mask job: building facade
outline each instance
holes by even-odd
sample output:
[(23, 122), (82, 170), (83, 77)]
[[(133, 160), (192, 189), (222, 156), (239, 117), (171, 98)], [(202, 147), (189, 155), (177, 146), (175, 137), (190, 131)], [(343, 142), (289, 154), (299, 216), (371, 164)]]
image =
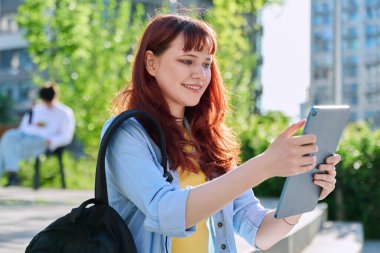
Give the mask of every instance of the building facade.
[(318, 104), (348, 104), (352, 107), (350, 121), (365, 120), (376, 126), (380, 126), (380, 0), (311, 0), (311, 83), (309, 91), (309, 105)]
[(13, 103), (17, 112), (25, 110), (30, 104), (30, 90), (34, 88), (31, 78), (31, 74), (34, 70), (34, 66), (27, 52), (27, 42), (22, 38), (22, 34), (18, 28), (15, 17), (18, 7), (22, 1), (20, 0), (0, 0), (0, 94), (9, 98)]

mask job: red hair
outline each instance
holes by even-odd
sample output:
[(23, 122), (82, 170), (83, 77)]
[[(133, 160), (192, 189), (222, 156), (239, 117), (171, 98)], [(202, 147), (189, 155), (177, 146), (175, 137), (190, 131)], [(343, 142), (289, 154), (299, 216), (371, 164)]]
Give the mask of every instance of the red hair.
[[(209, 179), (218, 177), (234, 167), (239, 161), (239, 145), (231, 130), (224, 123), (225, 117), (228, 105), (224, 83), (215, 60), (212, 61), (210, 84), (196, 106), (185, 108), (185, 117), (189, 121), (192, 138), (189, 142), (184, 136), (184, 130), (176, 122), (176, 118), (170, 113), (170, 109), (163, 96), (155, 78), (148, 73), (145, 66), (145, 52), (150, 49), (157, 57), (161, 54), (170, 46), (171, 42), (181, 34), (184, 38), (184, 45), (183, 49), (185, 52), (193, 50), (202, 51), (204, 47), (208, 47), (211, 54), (215, 54), (217, 47), (216, 36), (211, 27), (202, 21), (185, 16), (171, 14), (158, 16), (151, 20), (144, 32), (139, 45), (133, 66), (131, 84), (119, 92), (112, 104), (114, 113), (120, 113), (128, 109), (138, 109), (146, 111), (158, 120), (164, 132), (171, 169), (175, 170), (180, 166), (186, 170), (195, 172), (199, 169), (189, 158), (196, 159), (201, 169)], [(185, 148), (189, 143), (197, 150), (193, 154), (185, 153)], [(149, 126), (142, 122), (150, 134)]]

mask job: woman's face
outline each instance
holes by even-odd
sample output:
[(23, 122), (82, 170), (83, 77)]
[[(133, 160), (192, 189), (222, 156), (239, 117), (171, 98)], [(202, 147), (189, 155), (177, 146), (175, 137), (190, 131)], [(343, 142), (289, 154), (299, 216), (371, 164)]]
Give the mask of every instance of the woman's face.
[(203, 51), (196, 51), (192, 50), (187, 52), (183, 52), (184, 42), (183, 35), (179, 35), (176, 39), (172, 41), (170, 47), (159, 56), (155, 56), (151, 51), (147, 51), (145, 57), (146, 68), (151, 75), (155, 77), (165, 99), (168, 104), (172, 114), (176, 117), (183, 118), (184, 112), (186, 106), (196, 106), (199, 102), (201, 97), (210, 83), (211, 77), (211, 70), (212, 56), (209, 52), (208, 48), (204, 47)]

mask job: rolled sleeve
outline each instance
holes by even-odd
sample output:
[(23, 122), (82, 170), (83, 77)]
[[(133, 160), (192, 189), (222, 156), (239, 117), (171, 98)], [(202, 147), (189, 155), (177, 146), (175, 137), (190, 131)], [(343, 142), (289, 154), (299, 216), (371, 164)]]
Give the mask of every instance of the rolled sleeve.
[[(161, 230), (165, 232), (166, 235), (170, 236), (181, 237), (185, 237), (191, 234), (196, 231), (195, 226), (190, 228), (186, 229), (185, 219), (186, 211), (186, 204), (188, 195), (190, 189), (185, 189), (181, 190), (177, 189), (179, 190), (170, 191), (165, 194), (161, 199), (158, 204), (158, 219)], [(156, 222), (151, 219), (146, 219), (145, 224), (147, 230), (155, 230)]]
[(234, 220), (233, 218), (235, 232), (245, 239), (250, 245), (257, 248), (255, 244), (256, 235), (259, 228), (265, 216), (270, 210), (263, 207), (258, 199), (253, 194), (252, 190), (249, 190), (239, 197), (234, 201)]
[(159, 233), (164, 235), (180, 237), (187, 236), (195, 231), (195, 227), (186, 230), (185, 222), (186, 206), (189, 189), (181, 189), (167, 182), (162, 174), (162, 169), (146, 136), (134, 122), (128, 120), (115, 134), (112, 138), (108, 147), (106, 157), (106, 162), (107, 184), (111, 184), (119, 193), (130, 201), (145, 215), (144, 226), (147, 231)]

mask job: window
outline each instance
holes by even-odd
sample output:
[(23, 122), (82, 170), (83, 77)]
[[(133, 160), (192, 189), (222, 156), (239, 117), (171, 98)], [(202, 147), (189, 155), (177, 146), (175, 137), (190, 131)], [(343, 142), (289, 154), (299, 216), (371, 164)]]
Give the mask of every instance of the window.
[(312, 60), (313, 71), (312, 75), (313, 79), (319, 81), (323, 80), (327, 81), (327, 80), (331, 79), (333, 71), (333, 60), (332, 55), (329, 55), (325, 54), (324, 56), (320, 56), (316, 57)]
[(378, 11), (379, 7), (380, 4), (379, 4), (378, 0), (366, 0), (365, 4), (366, 16), (368, 19), (372, 19), (376, 18), (376, 12)]
[(332, 32), (325, 30), (327, 31), (319, 31), (314, 33), (313, 35), (313, 39), (312, 43), (313, 52), (317, 53), (320, 52), (331, 52), (333, 48), (333, 43)]
[(365, 32), (366, 46), (367, 48), (371, 48), (376, 46), (376, 42), (378, 35), (379, 37), (379, 32), (376, 26), (374, 25), (369, 25), (365, 27)]
[(358, 58), (359, 57), (355, 56), (344, 57), (343, 68), (343, 76), (348, 77), (354, 78), (357, 77), (358, 73)]
[(34, 65), (28, 53), (28, 51), (25, 47), (25, 49), (21, 49), (19, 50), (20, 64), (20, 69), (26, 72), (30, 72), (34, 69)]
[(342, 13), (342, 19), (346, 21), (355, 20), (356, 20), (359, 18), (359, 14), (358, 9), (359, 11), (359, 6), (357, 0), (343, 0), (345, 1), (341, 1)]
[(327, 2), (323, 3), (319, 2), (314, 2), (312, 6), (312, 21), (313, 25), (323, 25), (332, 24), (333, 13), (332, 12), (333, 8), (331, 2)]
[(365, 68), (367, 77), (376, 77), (376, 76), (380, 77), (380, 54), (376, 55), (370, 54), (372, 55), (367, 55), (365, 61)]
[(17, 10), (19, 6), (23, 1), (24, 0), (1, 0), (0, 16), (10, 13), (14, 13), (18, 11)]
[(358, 32), (356, 27), (348, 27), (348, 28), (343, 30), (342, 42), (344, 50), (345, 49), (357, 49), (358, 47)]
[(323, 85), (314, 88), (315, 90), (314, 97), (310, 100), (316, 105), (331, 104), (330, 95), (330, 89), (328, 89), (332, 86), (327, 85)]
[(327, 66), (316, 66), (314, 67), (313, 78), (316, 80), (325, 80), (329, 79), (330, 73), (333, 71)]
[(29, 72), (33, 70), (34, 66), (34, 65), (28, 54), (27, 49), (23, 48), (24, 49), (16, 49), (0, 51), (0, 69), (4, 71), (22, 71)]
[(380, 83), (375, 81), (371, 81), (367, 83), (366, 88), (365, 95), (367, 104), (372, 105), (379, 105), (380, 103)]
[(357, 96), (358, 90), (358, 85), (355, 83), (351, 84), (344, 84), (343, 87), (343, 101), (345, 104), (356, 105), (358, 104), (358, 94)]
[(4, 51), (0, 51), (0, 69), (4, 69), (9, 70), (11, 68), (11, 64), (13, 52), (15, 50), (6, 50)]
[(15, 19), (13, 13), (12, 15), (8, 15), (0, 16), (0, 33), (14, 33), (18, 31), (18, 28), (17, 23)]
[(332, 77), (333, 69), (333, 60), (331, 56), (329, 55), (327, 56), (326, 54), (326, 56), (313, 59), (312, 63), (313, 65), (313, 79), (316, 80), (320, 81), (321, 80), (327, 80), (331, 78)]

